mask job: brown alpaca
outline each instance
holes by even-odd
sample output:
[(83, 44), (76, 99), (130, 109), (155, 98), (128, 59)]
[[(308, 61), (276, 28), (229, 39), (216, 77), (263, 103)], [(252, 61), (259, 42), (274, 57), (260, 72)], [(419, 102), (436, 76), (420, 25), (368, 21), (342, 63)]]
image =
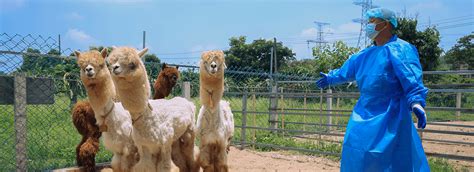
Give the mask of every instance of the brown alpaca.
[(155, 92), (153, 98), (154, 99), (161, 99), (166, 97), (171, 93), (172, 89), (176, 84), (178, 79), (179, 79), (179, 72), (178, 70), (179, 66), (175, 67), (170, 67), (165, 64), (167, 63), (163, 63), (161, 71), (158, 76), (156, 81), (155, 82), (153, 87)]
[(88, 101), (79, 101), (74, 105), (72, 112), (72, 117), (73, 123), (77, 130), (82, 136), (81, 142), (77, 145), (76, 150), (76, 162), (78, 166), (82, 166), (86, 172), (91, 172), (95, 171), (95, 157), (99, 149), (99, 139), (101, 136), (101, 132), (99, 132), (99, 128), (96, 123), (95, 115)]

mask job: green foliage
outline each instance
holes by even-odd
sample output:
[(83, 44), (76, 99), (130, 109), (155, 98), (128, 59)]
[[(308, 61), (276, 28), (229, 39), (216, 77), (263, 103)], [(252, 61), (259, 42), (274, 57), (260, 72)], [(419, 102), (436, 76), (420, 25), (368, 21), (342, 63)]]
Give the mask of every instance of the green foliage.
[[(230, 38), (230, 48), (224, 52), (226, 55), (226, 60), (227, 66), (232, 67), (236, 67), (256, 69), (260, 69), (265, 71), (269, 71), (270, 65), (271, 51), (271, 47), (273, 47), (274, 43), (272, 40), (258, 39), (249, 44), (246, 43), (246, 36), (241, 36), (239, 37), (234, 37)], [(278, 68), (286, 66), (288, 62), (295, 60), (295, 55), (292, 50), (285, 46), (280, 42), (276, 42), (277, 58), (277, 66)]]
[(456, 70), (461, 69), (461, 65), (467, 65), (467, 69), (472, 70), (474, 69), (474, 32), (470, 32), (472, 33), (463, 37), (458, 40), (457, 44), (448, 51), (445, 56), (446, 62), (451, 65), (451, 69)]
[(339, 68), (350, 56), (351, 55), (359, 51), (359, 49), (354, 47), (349, 47), (348, 45), (341, 41), (337, 41), (331, 45), (326, 45), (321, 47), (317, 47), (313, 48), (313, 55), (315, 58), (315, 67), (317, 72), (327, 72), (332, 69)]
[(436, 172), (454, 172), (455, 170), (453, 166), (445, 159), (435, 158), (429, 158), (428, 161), (430, 168), (431, 171)]
[(155, 54), (147, 54), (141, 59), (143, 59), (145, 66), (146, 70), (148, 74), (151, 85), (153, 85), (158, 76), (162, 66), (161, 61)]
[(436, 70), (440, 63), (439, 60), (442, 50), (439, 46), (440, 39), (440, 35), (438, 31), (435, 27), (428, 27), (423, 31), (419, 31), (416, 29), (417, 25), (417, 20), (408, 18), (399, 18), (398, 20), (399, 26), (394, 30), (394, 34), (395, 34), (400, 38), (412, 44), (417, 48), (419, 54), (421, 66), (424, 71), (431, 71)]

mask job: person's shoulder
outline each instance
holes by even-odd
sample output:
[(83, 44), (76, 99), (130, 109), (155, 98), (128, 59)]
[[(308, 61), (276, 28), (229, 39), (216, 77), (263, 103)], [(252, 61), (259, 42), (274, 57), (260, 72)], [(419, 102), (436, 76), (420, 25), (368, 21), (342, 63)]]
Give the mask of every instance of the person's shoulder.
[(387, 47), (392, 48), (398, 49), (407, 48), (413, 48), (414, 46), (408, 42), (400, 38), (396, 37), (395, 36), (394, 40), (386, 44)]

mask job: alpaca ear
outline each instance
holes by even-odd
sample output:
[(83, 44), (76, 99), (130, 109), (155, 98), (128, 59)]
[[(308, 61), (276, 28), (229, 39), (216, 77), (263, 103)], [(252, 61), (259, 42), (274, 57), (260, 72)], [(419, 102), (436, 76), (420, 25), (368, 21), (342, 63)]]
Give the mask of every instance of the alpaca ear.
[(101, 52), (101, 56), (104, 58), (106, 58), (108, 53), (108, 49), (105, 47), (104, 47)]
[(162, 66), (161, 70), (163, 70), (167, 67), (166, 63), (163, 63)]
[(148, 49), (149, 48), (144, 48), (144, 49), (139, 52), (138, 51), (138, 56), (141, 57), (142, 57), (147, 53)]
[(79, 59), (79, 57), (81, 53), (78, 51), (74, 51), (74, 53), (77, 59), (78, 57)]
[(227, 69), (227, 67), (225, 63), (223, 63), (224, 70), (225, 69)]

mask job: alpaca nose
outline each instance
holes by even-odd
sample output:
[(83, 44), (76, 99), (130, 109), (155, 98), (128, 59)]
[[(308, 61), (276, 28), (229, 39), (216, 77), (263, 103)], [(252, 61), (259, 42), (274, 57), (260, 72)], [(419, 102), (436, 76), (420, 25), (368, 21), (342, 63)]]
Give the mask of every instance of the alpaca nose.
[(114, 68), (113, 69), (114, 71), (118, 69), (120, 67), (117, 65), (112, 67)]
[(93, 69), (89, 67), (88, 67), (84, 70), (86, 70), (86, 72), (89, 72)]
[(218, 66), (215, 64), (211, 64), (212, 69), (213, 68), (216, 68)]

